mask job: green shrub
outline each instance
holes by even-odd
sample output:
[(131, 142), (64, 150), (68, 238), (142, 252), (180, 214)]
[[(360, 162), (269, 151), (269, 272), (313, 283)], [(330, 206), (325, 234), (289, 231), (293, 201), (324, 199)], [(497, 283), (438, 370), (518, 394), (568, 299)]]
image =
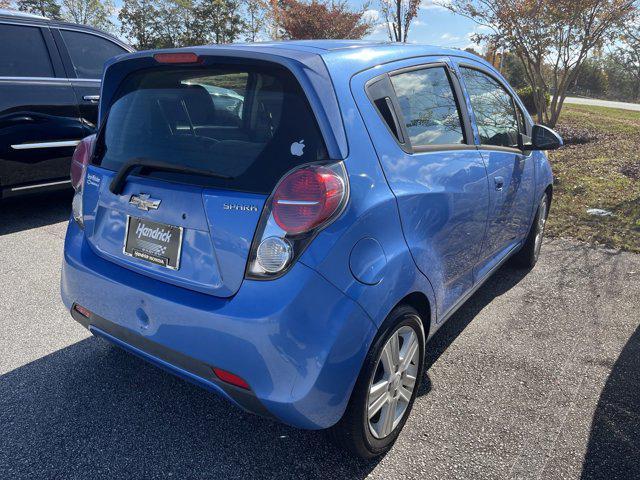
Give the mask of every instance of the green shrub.
[[(533, 115), (537, 114), (534, 99), (534, 91), (530, 86), (526, 86), (517, 90), (517, 94), (521, 99), (529, 113)], [(551, 95), (547, 92), (545, 95), (545, 99), (546, 107), (550, 106), (551, 99)]]

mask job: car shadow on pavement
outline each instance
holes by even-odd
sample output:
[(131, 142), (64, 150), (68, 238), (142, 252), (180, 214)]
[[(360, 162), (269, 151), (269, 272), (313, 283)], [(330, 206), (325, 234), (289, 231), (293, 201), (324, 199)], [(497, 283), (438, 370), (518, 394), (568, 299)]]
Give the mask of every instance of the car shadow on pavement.
[(507, 264), (501, 268), (481, 287), (461, 307), (434, 335), (428, 343), (426, 348), (425, 363), (426, 374), (421, 385), (418, 395), (425, 395), (431, 390), (431, 384), (428, 373), (430, 368), (464, 330), (483, 308), (496, 298), (507, 292), (527, 276), (528, 270), (512, 267), (508, 261)]
[(598, 402), (592, 423), (588, 445), (583, 465), (582, 479), (638, 478), (638, 466), (640, 462), (640, 325), (630, 338), (613, 366), (605, 365), (611, 371)]
[[(0, 478), (167, 478), (325, 478), (365, 478), (379, 462), (359, 462), (334, 447), (318, 432), (302, 431), (243, 412), (215, 395), (176, 378), (97, 338), (90, 337), (0, 376)], [(504, 268), (478, 291), (434, 337), (428, 346), (427, 367), (431, 366), (485, 305), (520, 281), (526, 272)]]
[(45, 226), (68, 220), (71, 209), (72, 192), (70, 188), (64, 191), (45, 193), (20, 197), (8, 198), (0, 201), (0, 236), (21, 231)]

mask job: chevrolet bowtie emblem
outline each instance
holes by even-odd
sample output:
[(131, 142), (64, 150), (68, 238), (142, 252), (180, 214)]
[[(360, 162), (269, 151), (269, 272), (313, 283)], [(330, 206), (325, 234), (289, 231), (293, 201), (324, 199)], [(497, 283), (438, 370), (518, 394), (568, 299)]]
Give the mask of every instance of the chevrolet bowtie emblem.
[(139, 209), (145, 211), (153, 210), (157, 210), (161, 202), (161, 200), (150, 198), (150, 195), (142, 193), (138, 195), (132, 195), (130, 198), (129, 203), (135, 206)]

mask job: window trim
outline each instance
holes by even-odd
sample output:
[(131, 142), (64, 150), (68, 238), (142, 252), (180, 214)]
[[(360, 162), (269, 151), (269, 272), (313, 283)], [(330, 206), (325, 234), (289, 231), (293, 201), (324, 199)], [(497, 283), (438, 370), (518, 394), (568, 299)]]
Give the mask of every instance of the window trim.
[[(447, 61), (436, 61), (432, 62), (416, 64), (390, 71), (377, 76), (366, 82), (365, 87), (367, 96), (391, 135), (406, 154), (415, 154), (439, 151), (453, 151), (476, 150), (473, 131), (465, 102), (461, 101), (464, 97), (462, 88), (455, 72)], [(463, 138), (463, 143), (457, 144), (439, 144), (414, 146), (411, 142), (406, 126), (406, 122), (399, 105), (397, 95), (391, 81), (391, 77), (409, 72), (429, 69), (431, 68), (442, 68), (447, 75), (461, 123)], [(392, 95), (391, 100), (405, 140), (404, 144), (400, 143), (397, 138), (390, 130), (386, 122), (382, 117), (368, 91), (368, 86), (386, 76), (389, 80)]]
[[(411, 144), (407, 141), (409, 137), (402, 119), (398, 114), (400, 110), (397, 102), (397, 98), (392, 86), (388, 73), (383, 73), (372, 78), (367, 81), (364, 86), (366, 95), (385, 127), (396, 143), (405, 153), (412, 153)], [(381, 81), (385, 81), (385, 88), (388, 89), (388, 95), (381, 98), (389, 98), (391, 103), (390, 108), (391, 113), (398, 123), (399, 133), (403, 136), (402, 141), (392, 132), (390, 127), (375, 103), (378, 99), (370, 92), (370, 87)]]
[[(458, 62), (457, 64), (459, 69), (465, 68), (477, 71), (484, 74), (495, 81), (507, 94), (510, 97), (516, 111), (516, 122), (518, 126), (518, 135), (528, 135), (529, 129), (525, 132), (520, 131), (520, 122), (518, 116), (521, 115), (528, 129), (531, 127), (529, 124), (527, 116), (524, 113), (522, 108), (513, 93), (511, 88), (493, 73), (482, 67), (477, 65), (465, 62)], [(527, 153), (518, 147), (511, 147), (495, 145), (484, 145), (478, 142), (477, 146), (478, 150), (487, 151), (494, 151), (516, 153), (523, 155), (527, 155)], [(468, 95), (467, 86), (465, 82), (464, 89), (466, 96), (470, 99)], [(477, 130), (477, 121), (474, 114), (474, 119)]]

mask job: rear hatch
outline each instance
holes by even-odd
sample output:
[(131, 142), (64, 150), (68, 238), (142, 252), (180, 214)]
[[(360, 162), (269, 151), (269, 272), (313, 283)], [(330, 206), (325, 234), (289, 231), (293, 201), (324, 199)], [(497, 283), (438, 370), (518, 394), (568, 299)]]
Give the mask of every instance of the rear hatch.
[[(264, 203), (281, 177), (289, 170), (327, 157), (325, 144), (304, 93), (291, 71), (275, 64), (234, 62), (233, 64), (159, 66), (133, 72), (124, 79), (110, 105), (97, 139), (92, 163), (87, 172), (83, 199), (87, 240), (97, 254), (121, 266), (168, 283), (222, 297), (233, 296), (242, 282), (253, 237)], [(113, 183), (119, 172), (121, 181)]]

